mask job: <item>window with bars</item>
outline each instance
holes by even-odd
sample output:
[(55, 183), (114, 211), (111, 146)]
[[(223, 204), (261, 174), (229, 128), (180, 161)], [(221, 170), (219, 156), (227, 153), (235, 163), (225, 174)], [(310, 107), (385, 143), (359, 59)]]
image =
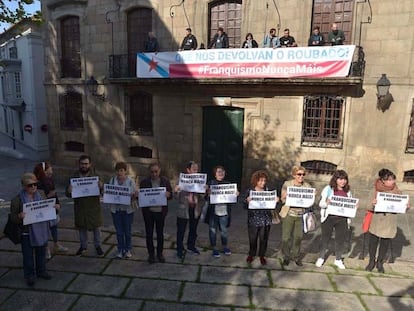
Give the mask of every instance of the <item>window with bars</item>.
[(319, 95), (320, 96), (304, 96), (304, 105), (302, 129), (302, 146), (321, 147), (342, 148), (342, 136), (345, 111), (345, 101), (344, 97)]
[(316, 174), (326, 174), (330, 175), (334, 173), (336, 171), (337, 167), (335, 164), (323, 161), (314, 160), (312, 161), (301, 162), (301, 166), (303, 166), (308, 172)]
[(17, 47), (10, 47), (9, 50), (9, 58), (12, 59), (17, 59), (18, 57)]
[(127, 97), (127, 103), (125, 109), (125, 118), (126, 120), (125, 133), (131, 135), (136, 135), (153, 136), (153, 102), (152, 95), (148, 93), (143, 92), (139, 92)]
[(60, 23), (61, 47), (61, 74), (63, 78), (81, 78), (81, 70), (80, 47), (80, 32), (79, 17), (75, 16), (69, 16), (62, 19)]
[(81, 94), (73, 91), (67, 93), (59, 96), (60, 123), (60, 128), (63, 130), (83, 130), (84, 125), (83, 124), (82, 96)]
[(414, 100), (413, 98), (412, 108), (411, 112), (410, 123), (408, 131), (407, 143), (406, 148), (406, 153), (414, 153)]
[(18, 98), (18, 99), (22, 97), (21, 84), (21, 73), (19, 72), (15, 72), (14, 75), (15, 94), (16, 98)]

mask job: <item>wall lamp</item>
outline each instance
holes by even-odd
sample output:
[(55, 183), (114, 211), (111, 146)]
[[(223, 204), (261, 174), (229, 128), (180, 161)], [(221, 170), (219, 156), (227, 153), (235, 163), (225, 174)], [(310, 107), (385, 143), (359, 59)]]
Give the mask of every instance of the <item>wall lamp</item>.
[(102, 101), (104, 101), (106, 100), (106, 96), (104, 92), (102, 94), (98, 94), (98, 86), (100, 85), (96, 79), (92, 76), (86, 81), (86, 84), (89, 92), (95, 97), (96, 97)]
[(389, 108), (391, 104), (394, 100), (392, 95), (389, 91), (391, 84), (390, 80), (387, 78), (386, 74), (382, 74), (381, 78), (377, 81), (376, 88), (377, 86), (377, 109), (382, 111), (383, 112), (384, 112), (389, 109)]

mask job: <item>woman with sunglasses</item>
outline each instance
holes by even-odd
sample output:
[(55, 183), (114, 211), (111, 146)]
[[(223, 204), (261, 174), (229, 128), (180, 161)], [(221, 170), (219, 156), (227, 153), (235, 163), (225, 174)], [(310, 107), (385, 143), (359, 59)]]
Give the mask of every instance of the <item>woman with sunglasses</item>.
[[(283, 265), (289, 265), (291, 259), (295, 262), (297, 266), (303, 266), (300, 256), (300, 248), (303, 235), (303, 230), (302, 217), (304, 212), (302, 207), (288, 206), (284, 205), (282, 208), (280, 215), (282, 219), (282, 243)], [(308, 183), (304, 181), (306, 171), (304, 167), (300, 166), (294, 166), (291, 171), (293, 179), (286, 181), (282, 187), (281, 199), (283, 203), (285, 203), (287, 194), (287, 188), (292, 186), (297, 187), (311, 187)]]
[(46, 272), (46, 261), (45, 254), (48, 238), (50, 234), (50, 225), (49, 221), (45, 221), (23, 226), (23, 219), (25, 218), (25, 214), (23, 211), (23, 204), (36, 201), (40, 201), (46, 199), (44, 192), (37, 189), (38, 180), (34, 174), (30, 173), (25, 173), (22, 177), (21, 181), (23, 188), (16, 197), (13, 198), (11, 202), (11, 220), (16, 224), (20, 224), (22, 227), (21, 246), (23, 258), (23, 272), (28, 286), (33, 286), (35, 282), (35, 277), (41, 278), (47, 280), (51, 279), (51, 275)]

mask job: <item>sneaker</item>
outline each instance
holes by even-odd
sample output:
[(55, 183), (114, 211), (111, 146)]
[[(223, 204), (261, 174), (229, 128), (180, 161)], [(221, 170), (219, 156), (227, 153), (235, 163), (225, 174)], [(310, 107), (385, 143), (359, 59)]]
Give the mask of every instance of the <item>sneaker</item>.
[(104, 253), (101, 247), (99, 246), (97, 247), (96, 248), (96, 252), (99, 257), (103, 257), (104, 255)]
[(56, 246), (54, 248), (54, 252), (57, 253), (64, 253), (68, 252), (68, 248), (63, 246), (60, 244), (56, 244)]
[(122, 259), (123, 257), (123, 252), (122, 251), (118, 251), (115, 256), (115, 258), (117, 258)]
[(335, 266), (342, 270), (345, 269), (346, 269), (346, 268), (342, 260), (335, 260), (334, 263)]
[(254, 259), (254, 257), (249, 255), (248, 257), (247, 255), (246, 261), (248, 264), (252, 263)]
[(128, 250), (124, 253), (124, 257), (127, 258), (131, 258), (132, 256), (132, 254), (130, 250)]
[(323, 266), (325, 260), (322, 258), (318, 258), (315, 264), (317, 268), (318, 266), (318, 268), (322, 267), (322, 264)]
[(190, 252), (191, 253), (194, 255), (200, 255), (200, 251), (196, 248), (192, 248), (190, 249), (189, 247), (188, 249)]
[(217, 250), (213, 250), (212, 255), (214, 258), (220, 258), (220, 254)]
[(223, 248), (223, 253), (228, 256), (231, 255), (231, 250), (228, 248)]
[(45, 272), (40, 273), (37, 275), (38, 277), (46, 280), (50, 280), (52, 277), (50, 274), (45, 271)]
[(51, 257), (51, 253), (49, 247), (46, 247), (45, 254), (45, 258), (49, 260), (50, 258), (51, 260), (52, 255)]
[(76, 253), (76, 256), (82, 256), (86, 251), (86, 249), (82, 247), (80, 247)]

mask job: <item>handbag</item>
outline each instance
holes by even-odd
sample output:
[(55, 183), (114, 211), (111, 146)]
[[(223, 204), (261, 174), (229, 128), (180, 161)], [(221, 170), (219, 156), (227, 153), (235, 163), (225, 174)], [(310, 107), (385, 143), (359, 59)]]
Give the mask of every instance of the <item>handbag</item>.
[(316, 217), (314, 213), (312, 212), (307, 212), (302, 215), (303, 220), (303, 232), (306, 233), (311, 232), (316, 230)]
[(373, 215), (373, 211), (368, 210), (365, 215), (362, 224), (362, 229), (363, 233), (365, 233), (369, 231), (370, 223), (371, 225)]
[(272, 217), (272, 224), (279, 224), (281, 221), (277, 212), (276, 209), (271, 211)]
[(22, 227), (20, 224), (16, 224), (12, 222), (10, 213), (9, 215), (8, 213), (8, 220), (3, 231), (4, 235), (8, 238), (15, 244), (19, 244), (21, 243)]
[(281, 218), (285, 218), (287, 216), (290, 209), (290, 207), (286, 205), (283, 205), (279, 213), (279, 215)]

